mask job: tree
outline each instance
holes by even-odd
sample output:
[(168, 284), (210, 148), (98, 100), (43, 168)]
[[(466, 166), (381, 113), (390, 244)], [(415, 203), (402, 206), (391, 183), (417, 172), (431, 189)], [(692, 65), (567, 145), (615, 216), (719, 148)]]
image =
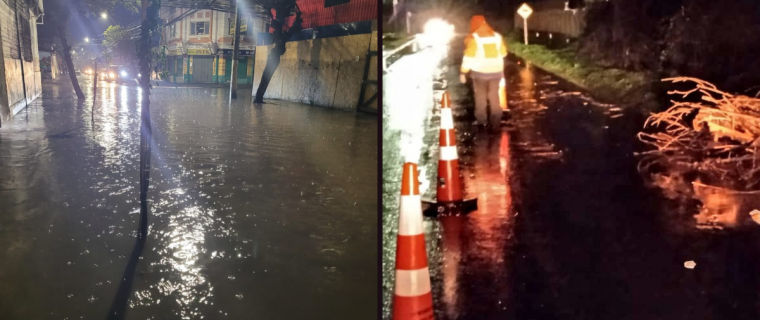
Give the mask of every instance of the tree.
[(54, 14), (47, 15), (50, 22), (54, 29), (62, 47), (63, 58), (76, 94), (79, 99), (84, 99), (85, 97), (76, 78), (75, 70), (71, 55), (71, 47), (69, 43), (69, 36), (68, 25), (72, 14), (89, 15), (95, 15), (102, 12), (111, 11), (117, 4), (134, 12), (137, 11), (137, 0), (57, 0), (45, 2), (46, 11)]
[(125, 29), (117, 25), (112, 25), (103, 33), (104, 37), (103, 44), (109, 53), (120, 60), (122, 64), (126, 61), (133, 61), (136, 57), (135, 43), (131, 38), (130, 33)]
[[(254, 102), (259, 103), (263, 103), (263, 98), (271, 78), (279, 65), (281, 56), (286, 52), (286, 41), (294, 35), (302, 30), (302, 21), (301, 17), (302, 13), (294, 0), (265, 0), (257, 3), (258, 8), (257, 12), (261, 15), (267, 16), (271, 21), (271, 26), (274, 30), (273, 37), (274, 46), (267, 57), (267, 62), (258, 88), (255, 97)], [(287, 28), (287, 18), (293, 15), (295, 12), (295, 19), (291, 26)]]

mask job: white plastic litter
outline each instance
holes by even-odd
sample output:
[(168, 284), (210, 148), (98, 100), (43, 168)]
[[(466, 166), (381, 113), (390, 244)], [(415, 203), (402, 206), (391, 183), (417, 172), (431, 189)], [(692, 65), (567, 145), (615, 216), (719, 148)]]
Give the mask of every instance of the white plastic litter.
[(697, 264), (693, 261), (687, 261), (684, 263), (684, 267), (688, 269), (694, 269), (696, 265)]

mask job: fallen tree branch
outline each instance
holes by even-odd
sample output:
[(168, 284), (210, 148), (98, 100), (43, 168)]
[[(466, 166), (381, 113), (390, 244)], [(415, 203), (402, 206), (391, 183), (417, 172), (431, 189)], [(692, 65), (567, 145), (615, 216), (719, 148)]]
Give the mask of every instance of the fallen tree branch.
[[(701, 79), (686, 77), (675, 77), (662, 80), (675, 83), (691, 83), (695, 86), (691, 89), (669, 90), (669, 94), (679, 96), (681, 100), (689, 97), (688, 101), (671, 100), (671, 106), (664, 112), (653, 114), (646, 120), (642, 131), (638, 133), (637, 138), (652, 149), (637, 154), (644, 157), (639, 165), (640, 172), (651, 170), (653, 164), (659, 164), (697, 173), (698, 179), (705, 179), (715, 181), (726, 179), (725, 183), (737, 189), (746, 191), (750, 188), (757, 188), (760, 181), (760, 172), (758, 154), (755, 149), (760, 147), (760, 99), (741, 95), (734, 95), (721, 91), (714, 85)], [(702, 95), (695, 101), (694, 94)]]

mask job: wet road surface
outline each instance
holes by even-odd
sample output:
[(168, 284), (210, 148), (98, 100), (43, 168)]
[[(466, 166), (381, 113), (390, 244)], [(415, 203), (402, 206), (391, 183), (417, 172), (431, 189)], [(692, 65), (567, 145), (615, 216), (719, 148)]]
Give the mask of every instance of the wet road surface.
[[(512, 126), (492, 134), (474, 131), (470, 123), (474, 121), (471, 92), (457, 81), (458, 67), (454, 53), (443, 70), (443, 81), (452, 95), (462, 171), (469, 195), (478, 197), (479, 210), (463, 217), (445, 217), (427, 221), (437, 227), (428, 235), (441, 245), (429, 254), (431, 263), (437, 319), (757, 319), (760, 306), (758, 270), (760, 249), (759, 227), (744, 223), (742, 228), (708, 229), (698, 228), (697, 217), (705, 197), (686, 203), (670, 200), (662, 190), (650, 187), (636, 169), (638, 160), (633, 153), (639, 149), (635, 136), (645, 118), (635, 110), (599, 103), (570, 85), (513, 58), (507, 66), (509, 99), (512, 110)], [(697, 263), (693, 270), (683, 267), (690, 259)], [(724, 208), (731, 198), (718, 195)]]
[[(274, 101), (263, 105), (251, 105), (251, 90), (241, 90), (238, 101), (228, 104), (228, 90), (215, 88), (159, 88), (152, 90), (151, 101), (154, 140), (151, 172), (149, 234), (130, 292), (126, 319), (368, 319), (377, 315), (377, 121), (375, 116)], [(43, 96), (0, 128), (0, 319), (105, 319), (133, 249), (139, 217), (138, 185), (139, 143), (139, 87), (102, 84), (92, 114), (91, 83), (83, 83), (88, 100), (79, 104), (66, 82), (43, 83)]]

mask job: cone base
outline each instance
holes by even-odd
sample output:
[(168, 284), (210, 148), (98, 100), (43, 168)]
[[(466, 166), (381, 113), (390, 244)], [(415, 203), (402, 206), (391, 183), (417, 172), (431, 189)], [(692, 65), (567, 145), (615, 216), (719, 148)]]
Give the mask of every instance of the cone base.
[(477, 198), (470, 199), (466, 199), (461, 201), (441, 201), (435, 202), (423, 200), (423, 215), (427, 217), (433, 217), (451, 215), (466, 215), (478, 209), (477, 204)]
[(432, 294), (429, 292), (423, 295), (411, 297), (399, 296), (394, 296), (393, 313), (392, 320), (434, 320), (434, 313), (432, 301)]

